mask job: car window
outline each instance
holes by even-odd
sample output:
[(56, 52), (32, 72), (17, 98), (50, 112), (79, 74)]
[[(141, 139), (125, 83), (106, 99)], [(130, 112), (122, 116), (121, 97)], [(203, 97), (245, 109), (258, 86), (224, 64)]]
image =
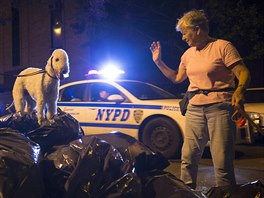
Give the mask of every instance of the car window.
[(61, 90), (60, 91), (60, 97), (59, 101), (64, 102), (80, 102), (89, 101), (89, 97), (87, 95), (88, 92), (87, 91), (88, 89), (87, 84), (79, 84), (75, 85), (69, 86)]
[(139, 82), (117, 82), (126, 89), (132, 94), (136, 97), (141, 100), (148, 100), (167, 99), (175, 99), (178, 98), (174, 95), (162, 89), (155, 86), (152, 86), (148, 84)]
[(116, 94), (121, 95), (124, 99), (125, 97), (125, 102), (129, 102), (129, 101), (125, 95), (124, 95), (115, 87), (114, 86), (107, 83), (97, 82), (93, 83), (91, 83), (91, 101), (94, 102), (108, 102), (107, 97), (111, 95)]
[(245, 93), (245, 99), (246, 103), (264, 103), (264, 90), (247, 90)]

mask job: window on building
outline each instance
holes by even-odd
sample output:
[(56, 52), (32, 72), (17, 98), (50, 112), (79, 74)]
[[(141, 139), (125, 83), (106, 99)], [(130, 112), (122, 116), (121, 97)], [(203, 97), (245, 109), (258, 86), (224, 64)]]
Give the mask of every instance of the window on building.
[(50, 8), (50, 15), (51, 23), (50, 21), (51, 27), (51, 48), (53, 49), (62, 48), (62, 8), (61, 1), (59, 0), (54, 0), (56, 1), (52, 1), (52, 4)]

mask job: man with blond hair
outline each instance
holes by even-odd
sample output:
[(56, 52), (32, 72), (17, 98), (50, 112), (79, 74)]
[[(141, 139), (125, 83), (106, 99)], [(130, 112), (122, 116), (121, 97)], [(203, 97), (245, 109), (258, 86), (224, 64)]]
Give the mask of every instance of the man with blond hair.
[[(194, 190), (197, 182), (198, 165), (203, 153), (205, 147), (210, 139), (210, 149), (214, 166), (216, 182), (216, 186), (224, 186), (236, 184), (234, 169), (234, 146), (235, 124), (231, 120), (231, 116), (234, 111), (234, 106), (243, 106), (244, 95), (245, 89), (249, 86), (250, 76), (249, 71), (245, 65), (237, 50), (229, 41), (213, 38), (209, 36), (209, 29), (208, 20), (205, 14), (202, 10), (194, 10), (185, 13), (183, 17), (179, 19), (175, 28), (182, 33), (182, 39), (190, 46), (182, 56), (178, 70), (174, 70), (169, 67), (163, 62), (161, 54), (161, 46), (159, 41), (153, 42), (150, 48), (154, 62), (164, 75), (174, 83), (179, 83), (188, 78), (190, 82), (188, 92), (192, 93), (186, 113), (186, 121), (184, 139), (182, 150), (181, 179)], [(238, 84), (235, 89), (235, 77), (237, 78)]]

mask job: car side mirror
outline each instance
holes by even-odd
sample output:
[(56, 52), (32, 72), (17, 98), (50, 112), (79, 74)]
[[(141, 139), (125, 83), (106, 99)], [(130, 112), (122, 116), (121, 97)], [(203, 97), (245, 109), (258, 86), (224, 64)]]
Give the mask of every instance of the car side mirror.
[(125, 101), (125, 98), (118, 94), (113, 94), (107, 97), (107, 99), (108, 101), (113, 102), (121, 103), (121, 102)]

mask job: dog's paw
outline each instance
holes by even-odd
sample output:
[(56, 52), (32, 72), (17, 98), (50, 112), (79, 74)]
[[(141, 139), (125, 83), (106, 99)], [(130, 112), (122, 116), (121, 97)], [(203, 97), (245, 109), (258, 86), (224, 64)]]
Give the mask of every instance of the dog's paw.
[(38, 120), (38, 125), (39, 123), (40, 127), (45, 126), (50, 126), (51, 124), (51, 122), (49, 120), (43, 119), (39, 121)]
[(38, 123), (41, 127), (42, 126), (45, 124), (46, 120), (44, 119), (38, 119)]

